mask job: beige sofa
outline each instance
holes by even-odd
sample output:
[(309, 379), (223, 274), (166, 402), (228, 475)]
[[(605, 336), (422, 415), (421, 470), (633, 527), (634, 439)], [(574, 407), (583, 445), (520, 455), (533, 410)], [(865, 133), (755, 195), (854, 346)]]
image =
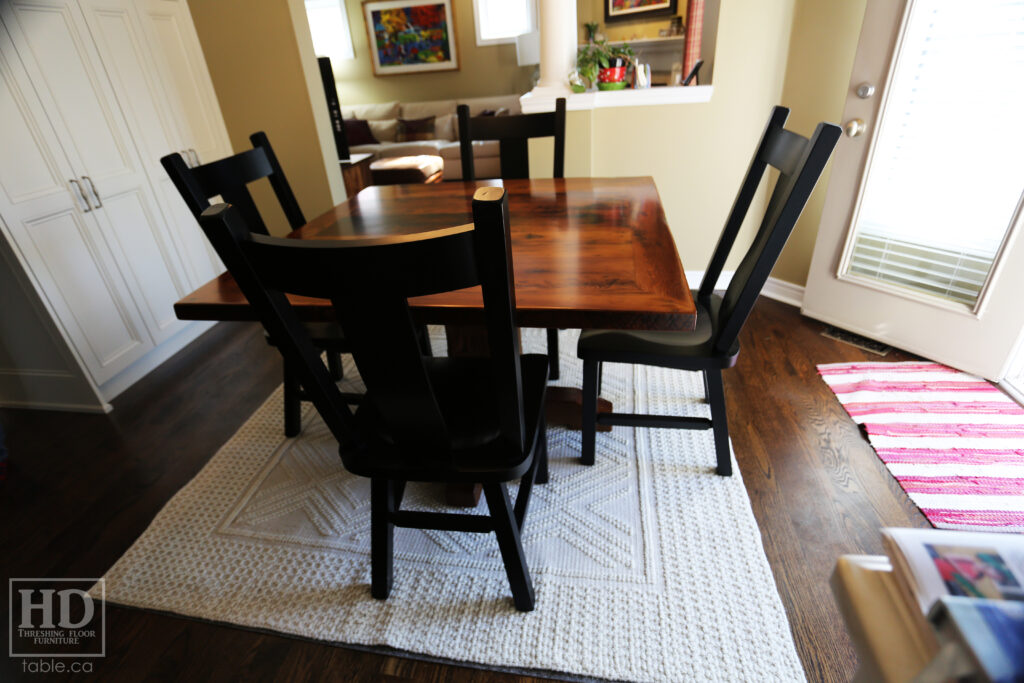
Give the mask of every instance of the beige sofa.
[[(440, 156), (444, 163), (443, 176), (444, 180), (457, 180), (462, 178), (460, 145), (458, 141), (456, 107), (461, 104), (468, 105), (472, 117), (486, 110), (498, 111), (503, 109), (512, 115), (521, 113), (518, 95), (407, 103), (393, 102), (375, 104), (342, 106), (342, 112), (345, 119), (357, 118), (366, 120), (378, 143), (353, 146), (349, 150), (354, 153), (375, 152), (380, 158), (426, 154)], [(494, 178), (500, 176), (500, 161), (497, 141), (473, 141), (474, 168), (477, 178)], [(435, 117), (435, 139), (405, 142), (396, 142), (397, 119), (419, 119), (431, 116)]]

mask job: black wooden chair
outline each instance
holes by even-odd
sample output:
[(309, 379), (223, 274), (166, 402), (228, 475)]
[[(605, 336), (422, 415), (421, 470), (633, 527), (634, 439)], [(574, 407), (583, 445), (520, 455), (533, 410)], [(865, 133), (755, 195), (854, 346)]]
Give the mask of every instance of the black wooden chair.
[[(549, 369), (545, 355), (521, 355), (516, 324), (507, 201), (503, 187), (479, 188), (473, 200), (474, 224), (412, 234), (333, 241), (298, 241), (251, 234), (241, 212), (223, 204), (205, 210), (199, 222), (294, 372), (340, 445), (341, 460), (349, 472), (371, 478), (372, 596), (387, 599), (392, 583), (393, 527), (405, 527), (495, 533), (517, 610), (533, 609), (534, 594), (520, 538), (533, 483), (547, 481), (544, 400)], [(424, 357), (410, 313), (407, 298), (478, 285), (482, 285), (490, 357)], [(368, 390), (354, 414), (332, 383), (304, 326), (298, 320), (284, 293), (330, 298)], [(490, 516), (401, 510), (400, 506), (406, 481), (481, 482)], [(522, 479), (513, 507), (505, 482)]]
[[(302, 212), (265, 133), (258, 132), (249, 136), (254, 149), (192, 168), (177, 152), (163, 157), (161, 163), (196, 219), (210, 205), (209, 198), (219, 196), (226, 202), (236, 206), (253, 232), (268, 236), (268, 230), (248, 188), (248, 184), (267, 177), (292, 230), (305, 226), (306, 220)], [(338, 382), (344, 377), (340, 354), (349, 351), (341, 328), (335, 323), (310, 323), (307, 328), (317, 346), (326, 352), (331, 373)], [(286, 362), (284, 370), (284, 431), (286, 436), (295, 436), (301, 431), (301, 402), (306, 396)], [(419, 331), (424, 352), (430, 354), (426, 329)], [(346, 394), (347, 399), (356, 402), (362, 397), (358, 394)], [(276, 342), (268, 335), (267, 340), (272, 345)]]
[(690, 71), (683, 79), (681, 85), (686, 86), (691, 85), (691, 81), (694, 85), (699, 85), (699, 72), (705, 61), (699, 58), (694, 64)]
[[(554, 137), (553, 178), (564, 178), (566, 99), (558, 97), (554, 112), (505, 116), (484, 116), (470, 117), (468, 105), (459, 105), (457, 109), (462, 173), (463, 181), (475, 181), (475, 175), (472, 142), (497, 140), (499, 144), (500, 160), (500, 178), (505, 179), (529, 179), (528, 139), (542, 137)], [(550, 327), (547, 331), (547, 346), (551, 367), (551, 379), (559, 379), (559, 366), (558, 330)]]
[[(775, 106), (697, 293), (697, 325), (693, 332), (619, 331), (584, 331), (579, 338), (577, 354), (584, 361), (582, 411), (582, 463), (594, 464), (596, 424), (714, 430), (718, 475), (732, 475), (722, 371), (735, 365), (739, 350), (738, 335), (810, 195), (840, 136), (839, 126), (821, 122), (809, 140), (783, 128), (790, 109)], [(710, 404), (712, 418), (606, 413), (598, 414), (596, 405), (600, 387), (600, 371), (602, 362), (641, 364), (703, 372), (706, 399)], [(769, 165), (779, 170), (779, 176), (755, 237), (723, 295), (713, 293), (713, 288), (722, 271), (764, 172)]]

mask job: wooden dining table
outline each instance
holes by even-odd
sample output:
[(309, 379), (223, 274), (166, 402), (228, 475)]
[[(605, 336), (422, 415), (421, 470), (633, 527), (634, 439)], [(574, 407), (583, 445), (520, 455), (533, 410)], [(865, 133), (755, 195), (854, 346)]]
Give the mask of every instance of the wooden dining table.
[[(472, 222), (471, 200), (476, 187), (502, 185), (508, 192), (517, 317), (520, 327), (581, 329), (693, 330), (697, 312), (656, 186), (651, 177), (492, 180), (433, 184), (370, 186), (287, 236), (292, 239), (315, 240), (343, 239), (347, 236), (411, 233)], [(483, 350), (483, 305), (479, 287), (409, 299), (410, 308), (418, 322), (445, 325), (450, 354), (476, 354)], [(231, 275), (226, 272), (176, 303), (175, 312), (182, 320), (252, 321), (257, 319)], [(302, 321), (328, 321), (334, 316), (329, 300), (288, 296)], [(548, 414), (578, 417), (580, 402), (578, 389), (551, 387)], [(611, 410), (611, 404), (602, 400), (599, 410)]]

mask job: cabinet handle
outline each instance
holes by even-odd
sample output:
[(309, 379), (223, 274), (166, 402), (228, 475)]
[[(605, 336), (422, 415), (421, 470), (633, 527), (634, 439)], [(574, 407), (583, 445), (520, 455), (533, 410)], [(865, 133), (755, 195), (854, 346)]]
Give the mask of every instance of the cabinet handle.
[(78, 181), (71, 178), (69, 182), (73, 184), (76, 188), (81, 198), (85, 205), (84, 214), (92, 210), (92, 208), (83, 189), (81, 185)]
[(88, 182), (92, 192), (95, 197), (97, 204), (96, 209), (102, 208), (103, 204), (92, 180), (89, 176), (82, 176), (84, 181)]
[(194, 166), (197, 166), (201, 165), (201, 162), (197, 152), (193, 148), (189, 148), (189, 152), (190, 152), (194, 160)]

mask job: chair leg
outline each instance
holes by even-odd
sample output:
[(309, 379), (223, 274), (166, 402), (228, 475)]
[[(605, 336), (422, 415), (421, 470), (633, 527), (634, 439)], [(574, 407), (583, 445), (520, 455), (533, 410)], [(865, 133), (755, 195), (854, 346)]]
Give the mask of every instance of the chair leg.
[(539, 460), (535, 457), (530, 467), (521, 479), (515, 502), (513, 508), (513, 513), (517, 528), (521, 532), (527, 511), (533, 486), (536, 480), (537, 471), (539, 464)]
[(724, 476), (730, 476), (732, 472), (724, 391), (721, 369), (715, 368), (706, 370), (704, 374), (707, 387), (707, 396), (711, 408), (712, 424), (717, 462), (717, 474)]
[(371, 478), (371, 593), (374, 598), (385, 600), (389, 595), (393, 579), (393, 546), (394, 526), (389, 518), (394, 510), (395, 488), (392, 481), (381, 478)]
[(392, 484), (394, 492), (394, 505), (393, 509), (396, 511), (400, 509), (402, 500), (403, 500), (407, 481), (403, 480), (393, 480)]
[(702, 372), (702, 377), (704, 389), (704, 402), (709, 404), (710, 400), (709, 395), (708, 373), (707, 369)]
[(597, 417), (598, 379), (599, 362), (591, 360), (585, 360), (583, 366), (582, 407), (581, 426), (581, 460), (584, 465), (593, 465), (595, 460), (596, 421)]
[(542, 414), (541, 421), (540, 430), (536, 438), (539, 439), (538, 447), (538, 452), (535, 457), (539, 458), (537, 468), (537, 473), (535, 478), (535, 482), (541, 484), (547, 484), (549, 479), (548, 466), (548, 453), (546, 429), (546, 419)]
[(326, 355), (327, 359), (328, 367), (331, 377), (334, 382), (341, 382), (344, 378), (344, 371), (340, 352), (332, 351), (328, 351)]
[(560, 362), (558, 332), (558, 328), (547, 328), (547, 349), (549, 360), (550, 370), (549, 379), (557, 381), (560, 377)]
[(602, 391), (603, 383), (603, 362), (599, 361), (598, 363), (597, 382), (597, 396), (599, 397)]
[(515, 520), (505, 483), (488, 483), (483, 486), (486, 500), (512, 592), (514, 605), (518, 611), (531, 611), (534, 607), (534, 592), (521, 542), (519, 530)]
[(284, 369), (284, 394), (283, 398), (284, 408), (284, 433), (286, 437), (295, 437), (301, 432), (301, 387), (294, 373), (290, 371), (289, 363), (285, 360)]
[(426, 357), (433, 357), (432, 348), (430, 342), (429, 330), (426, 325), (419, 325), (417, 329), (417, 334), (419, 339), (419, 343), (422, 355)]

